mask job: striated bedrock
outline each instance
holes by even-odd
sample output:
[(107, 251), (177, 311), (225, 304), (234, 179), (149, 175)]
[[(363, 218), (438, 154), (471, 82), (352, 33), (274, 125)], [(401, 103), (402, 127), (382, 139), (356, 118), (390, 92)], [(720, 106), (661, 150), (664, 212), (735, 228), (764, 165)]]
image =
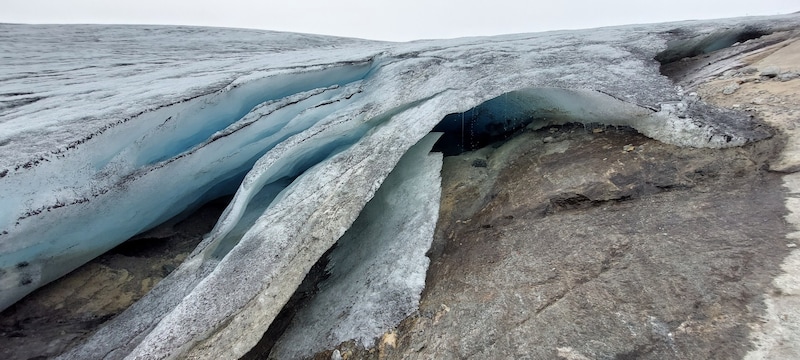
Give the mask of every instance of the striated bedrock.
[(64, 357), (151, 358), (242, 356), (253, 347), (315, 262), (348, 231), (404, 155), (432, 131), (443, 132), (437, 151), (472, 150), (522, 129), (574, 122), (629, 126), (651, 138), (675, 145), (716, 148), (738, 146), (771, 136), (770, 130), (743, 113), (714, 108), (682, 92), (660, 70), (662, 65), (769, 33), (798, 27), (800, 15), (776, 17), (720, 20), (406, 43), (390, 43), (259, 31), (173, 27), (0, 25), (0, 47), (6, 55), (0, 73), (0, 306), (4, 309), (27, 294), (137, 234), (222, 196), (234, 195), (218, 223), (183, 264), (142, 299)]

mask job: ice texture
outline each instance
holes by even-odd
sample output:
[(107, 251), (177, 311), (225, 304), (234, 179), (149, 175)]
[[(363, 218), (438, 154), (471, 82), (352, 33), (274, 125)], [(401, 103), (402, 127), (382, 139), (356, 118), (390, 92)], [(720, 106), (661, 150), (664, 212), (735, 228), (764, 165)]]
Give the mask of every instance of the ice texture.
[(800, 14), (785, 16), (661, 24), (475, 38), (395, 43), (262, 31), (186, 27), (74, 25), (64, 26), (0, 25), (0, 289), (0, 308), (6, 308), (27, 294), (137, 234), (222, 195), (235, 195), (217, 224), (182, 265), (139, 301), (63, 358), (228, 358), (244, 354), (256, 343), (314, 263), (345, 234), (404, 154), (444, 120), (475, 111), (486, 113), (471, 123), (480, 133), (498, 124), (537, 126), (573, 121), (628, 125), (656, 139), (680, 145), (716, 147), (733, 146), (764, 137), (746, 116), (721, 111), (685, 97), (661, 72), (655, 57), (676, 43), (684, 51), (685, 39), (699, 39), (739, 25), (763, 34), (799, 24)]
[(425, 255), (430, 246), (438, 215), (441, 192), (442, 153), (428, 153), (440, 134), (433, 133), (425, 137), (403, 156), (353, 224), (337, 242), (337, 246), (330, 254), (327, 270), (330, 276), (319, 285), (320, 290), (306, 306), (300, 309), (270, 354), (270, 358), (279, 359), (305, 358), (354, 338), (368, 349), (376, 336), (392, 328), (416, 309), (423, 289), (429, 260)]

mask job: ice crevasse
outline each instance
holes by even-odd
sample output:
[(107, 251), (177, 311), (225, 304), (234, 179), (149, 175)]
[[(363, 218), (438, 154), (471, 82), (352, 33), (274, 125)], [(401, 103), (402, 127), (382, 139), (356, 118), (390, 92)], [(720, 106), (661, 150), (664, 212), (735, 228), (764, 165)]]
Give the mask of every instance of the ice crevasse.
[[(330, 335), (311, 344), (277, 346), (306, 354), (351, 338), (365, 342), (379, 329), (394, 325), (416, 307), (427, 267), (426, 250), (433, 235), (438, 210), (440, 155), (428, 153), (436, 140), (459, 152), (521, 128), (575, 122), (630, 126), (655, 139), (684, 146), (732, 147), (770, 136), (742, 115), (715, 109), (685, 96), (659, 69), (658, 55), (670, 51), (670, 61), (712, 45), (696, 39), (719, 38), (730, 43), (747, 34), (769, 32), (800, 23), (800, 15), (684, 23), (678, 33), (668, 24), (446, 40), (393, 43), (261, 31), (174, 27), (0, 25), (0, 48), (5, 55), (0, 72), (0, 308), (6, 308), (24, 296), (134, 236), (220, 196), (234, 196), (215, 226), (184, 263), (140, 300), (63, 358), (153, 358), (241, 356), (253, 347), (315, 262), (336, 243), (356, 250), (334, 253), (329, 291), (359, 294), (350, 274), (386, 280), (367, 293), (385, 290), (403, 300), (392, 305), (394, 312), (368, 305), (387, 302), (359, 295), (342, 301), (353, 302), (351, 333), (331, 326), (312, 332)], [(388, 267), (373, 259), (381, 254), (399, 260)], [(322, 296), (323, 310), (340, 306)], [(286, 334), (303, 330), (299, 320)]]

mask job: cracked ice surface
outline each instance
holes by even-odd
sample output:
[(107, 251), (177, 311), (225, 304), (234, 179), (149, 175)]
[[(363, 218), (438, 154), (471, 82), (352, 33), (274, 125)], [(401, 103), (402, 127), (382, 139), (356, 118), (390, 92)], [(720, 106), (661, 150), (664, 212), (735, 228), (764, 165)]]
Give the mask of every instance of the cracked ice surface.
[(718, 28), (746, 23), (767, 30), (798, 23), (798, 15), (779, 17), (666, 24), (394, 44), (318, 36), (244, 30), (173, 27), (0, 25), (0, 304), (0, 309), (136, 234), (216, 197), (236, 194), (216, 226), (185, 263), (144, 298), (65, 357), (154, 358), (189, 356), (204, 358), (244, 354), (254, 344), (318, 258), (343, 235), (404, 154), (449, 114), (460, 113), (507, 93), (526, 101), (523, 111), (546, 108), (544, 113), (570, 116), (540, 121), (605, 121), (629, 125), (656, 139), (691, 146), (733, 146), (757, 138), (735, 118), (687, 101), (660, 72), (654, 56), (678, 36), (701, 36)]

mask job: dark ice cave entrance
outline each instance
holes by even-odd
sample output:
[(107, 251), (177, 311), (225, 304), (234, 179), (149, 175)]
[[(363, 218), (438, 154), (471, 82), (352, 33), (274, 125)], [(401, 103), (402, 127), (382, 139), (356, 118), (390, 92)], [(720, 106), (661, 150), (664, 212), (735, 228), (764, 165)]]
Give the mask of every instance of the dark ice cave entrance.
[[(729, 29), (721, 30), (709, 34), (668, 41), (666, 49), (656, 54), (654, 59), (660, 63), (660, 73), (677, 82), (682, 82), (685, 75), (697, 72), (693, 68), (713, 63), (717, 63), (719, 59), (710, 60), (708, 54), (751, 40), (760, 38), (771, 33), (757, 28), (749, 27), (737, 27)], [(681, 30), (674, 30), (670, 32), (681, 36)], [(762, 47), (771, 44), (770, 42), (763, 42)]]
[(550, 125), (557, 125), (575, 122), (586, 124), (592, 123), (631, 126), (639, 119), (651, 115), (653, 110), (623, 101), (601, 92), (585, 89), (539, 88), (526, 88), (509, 92), (484, 102), (473, 108), (461, 113), (448, 114), (432, 131), (444, 133), (432, 150), (451, 156), (474, 150), (496, 143), (506, 141), (528, 128), (533, 130)]
[[(663, 65), (678, 61), (684, 58), (692, 57), (713, 52), (725, 48), (729, 47), (735, 44), (758, 38), (770, 33), (753, 27), (737, 27), (735, 28), (721, 30), (705, 35), (670, 41), (666, 44), (668, 48), (656, 54), (655, 59)], [(679, 30), (674, 30), (673, 33), (679, 33)]]
[(448, 114), (432, 131), (443, 133), (440, 139), (433, 147), (433, 152), (441, 152), (446, 156), (451, 156), (478, 149), (494, 143), (507, 140), (536, 120), (537, 112), (539, 117), (546, 117), (546, 111), (537, 110), (535, 103), (518, 92), (510, 92), (489, 100), (471, 109), (461, 113)]
[(441, 152), (446, 156), (457, 155), (464, 152), (478, 149), (499, 141), (506, 140), (532, 122), (532, 118), (521, 119), (511, 118), (505, 118), (493, 112), (486, 104), (493, 101), (498, 102), (499, 97), (465, 112), (448, 114), (432, 131), (444, 133), (434, 147), (432, 151)]

